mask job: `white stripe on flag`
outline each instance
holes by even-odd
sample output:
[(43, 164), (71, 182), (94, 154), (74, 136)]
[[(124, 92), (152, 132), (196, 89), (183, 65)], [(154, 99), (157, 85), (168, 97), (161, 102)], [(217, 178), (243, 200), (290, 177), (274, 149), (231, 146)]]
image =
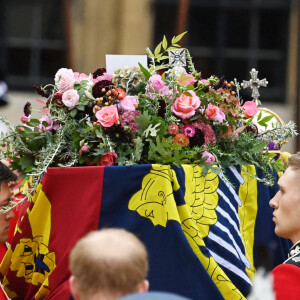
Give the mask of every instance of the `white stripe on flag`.
[(242, 271), (237, 267), (231, 263), (219, 256), (215, 253), (212, 251), (210, 251), (211, 254), (217, 263), (222, 266), (230, 270), (235, 273), (235, 274), (239, 276), (252, 286), (252, 283), (249, 277)]

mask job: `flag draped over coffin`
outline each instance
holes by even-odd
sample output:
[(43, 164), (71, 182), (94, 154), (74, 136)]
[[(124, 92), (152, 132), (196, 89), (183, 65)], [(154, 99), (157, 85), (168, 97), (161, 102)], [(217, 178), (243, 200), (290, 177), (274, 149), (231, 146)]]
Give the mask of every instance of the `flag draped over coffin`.
[[(276, 191), (262, 185), (242, 171), (234, 168), (228, 169), (226, 174), (233, 186), (228, 183), (224, 176), (210, 173), (203, 177), (201, 166), (184, 165), (180, 168), (160, 165), (140, 165), (127, 167), (106, 167), (50, 168), (43, 179), (19, 226), (11, 247), (1, 266), (2, 281), (11, 298), (22, 299), (68, 299), (70, 293), (68, 289), (68, 254), (76, 241), (89, 231), (105, 227), (121, 227), (135, 233), (145, 244), (149, 253), (150, 270), (148, 279), (152, 290), (160, 290), (173, 292), (195, 299), (243, 299), (251, 287), (251, 279), (255, 271), (253, 253), (256, 240), (276, 241), (272, 226), (257, 228), (260, 202), (265, 205)], [(266, 224), (272, 224), (272, 210), (266, 210), (262, 217), (266, 220)], [(256, 173), (255, 167), (248, 166), (247, 173)]]

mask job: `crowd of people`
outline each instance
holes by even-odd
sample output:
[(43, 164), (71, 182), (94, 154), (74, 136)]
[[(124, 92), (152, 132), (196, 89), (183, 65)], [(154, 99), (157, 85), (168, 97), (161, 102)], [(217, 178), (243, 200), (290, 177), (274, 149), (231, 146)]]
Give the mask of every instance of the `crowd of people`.
[[(128, 300), (148, 299), (159, 300), (183, 300), (188, 298), (165, 292), (150, 292), (147, 278), (148, 270), (148, 256), (146, 247), (140, 239), (132, 233), (120, 228), (105, 228), (97, 231), (93, 231), (82, 237), (74, 246), (69, 257), (69, 265), (71, 276), (69, 280), (73, 300), (99, 299), (106, 300), (115, 300), (119, 299)], [(292, 241), (293, 245), (288, 254), (286, 260), (272, 271), (275, 296), (277, 300), (286, 299), (298, 299), (300, 292), (299, 280), (300, 276), (300, 186), (299, 182), (300, 174), (300, 151), (289, 158), (287, 164), (287, 169), (278, 181), (279, 192), (268, 202), (274, 210), (275, 235)], [(7, 242), (11, 228), (10, 222), (16, 218), (11, 203), (14, 195), (13, 189), (17, 181), (17, 175), (13, 173), (5, 161), (1, 161), (0, 166), (0, 241), (5, 250), (10, 246)], [(0, 299), (9, 299), (2, 287), (0, 291)]]

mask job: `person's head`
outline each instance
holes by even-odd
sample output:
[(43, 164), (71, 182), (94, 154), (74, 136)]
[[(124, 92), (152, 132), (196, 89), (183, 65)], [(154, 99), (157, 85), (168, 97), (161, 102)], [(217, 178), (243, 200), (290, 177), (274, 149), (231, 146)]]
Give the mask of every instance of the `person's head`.
[(123, 296), (131, 293), (140, 292), (147, 292), (149, 284), (146, 279), (148, 268), (148, 257), (146, 249), (143, 243), (133, 234), (123, 229), (115, 229), (111, 228), (91, 232), (76, 243), (70, 254), (70, 269), (71, 273), (70, 284), (71, 291), (75, 299), (100, 299), (107, 300), (118, 299)]
[(6, 212), (3, 212), (2, 209), (6, 209), (9, 205), (13, 194), (10, 187), (10, 183), (15, 181), (17, 180), (17, 176), (5, 165), (1, 162), (0, 163), (0, 243), (4, 243), (7, 241), (9, 229), (9, 222), (14, 216), (13, 210), (12, 209)]
[(279, 178), (278, 182), (279, 190), (269, 203), (272, 208), (274, 208), (274, 216), (273, 220), (275, 223), (275, 232), (279, 237), (291, 239), (293, 243), (295, 243), (300, 240), (300, 151), (295, 154), (291, 155), (287, 162), (287, 168), (283, 175)]

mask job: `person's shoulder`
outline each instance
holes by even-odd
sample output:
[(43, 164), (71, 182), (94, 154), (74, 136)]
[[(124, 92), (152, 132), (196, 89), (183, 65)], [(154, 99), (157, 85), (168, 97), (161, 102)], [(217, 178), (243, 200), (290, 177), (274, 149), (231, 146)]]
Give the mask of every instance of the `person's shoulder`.
[(296, 265), (287, 263), (283, 263), (275, 267), (272, 271), (273, 275), (279, 273), (284, 273), (291, 274), (289, 273), (299, 274), (300, 277), (300, 268)]
[(276, 300), (287, 300), (285, 299), (294, 300), (299, 299), (300, 291), (300, 284), (299, 286), (300, 278), (300, 268), (295, 265), (287, 263), (279, 265), (273, 269), (272, 273), (273, 277), (273, 286), (276, 296)]
[(295, 265), (296, 266), (300, 268), (300, 252), (297, 252), (297, 253), (289, 257), (284, 263), (285, 264)]

